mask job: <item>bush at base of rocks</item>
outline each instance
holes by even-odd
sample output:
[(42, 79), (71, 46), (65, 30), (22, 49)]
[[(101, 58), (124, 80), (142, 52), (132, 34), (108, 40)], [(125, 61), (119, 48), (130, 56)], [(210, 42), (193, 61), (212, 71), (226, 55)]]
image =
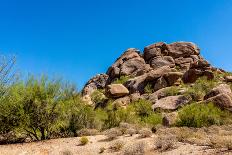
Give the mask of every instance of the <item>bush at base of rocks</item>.
[(122, 152), (123, 155), (144, 155), (145, 153), (146, 146), (145, 142), (141, 141), (134, 143), (125, 147)]
[(155, 149), (158, 149), (160, 151), (165, 151), (170, 150), (175, 148), (174, 146), (176, 141), (176, 137), (172, 135), (161, 135), (163, 136), (158, 136), (155, 140)]
[(118, 128), (112, 128), (106, 131), (105, 132), (105, 136), (110, 140), (111, 140), (115, 139), (123, 134)]
[(143, 129), (139, 131), (140, 137), (141, 138), (148, 138), (152, 136), (152, 131), (149, 129), (143, 128), (145, 129)]
[(110, 150), (114, 151), (112, 152), (117, 152), (121, 150), (122, 150), (123, 146), (124, 148), (125, 142), (121, 140), (119, 140), (115, 141), (110, 147)]
[(194, 103), (190, 105), (188, 105), (186, 106), (181, 109), (180, 110), (178, 114), (179, 118), (179, 119), (177, 122), (177, 126), (181, 126), (196, 127), (210, 126), (215, 124), (218, 125), (223, 124), (225, 118), (227, 117), (224, 117), (231, 114), (227, 114), (227, 112), (222, 110), (214, 105), (213, 103), (207, 103), (209, 104), (203, 103)]

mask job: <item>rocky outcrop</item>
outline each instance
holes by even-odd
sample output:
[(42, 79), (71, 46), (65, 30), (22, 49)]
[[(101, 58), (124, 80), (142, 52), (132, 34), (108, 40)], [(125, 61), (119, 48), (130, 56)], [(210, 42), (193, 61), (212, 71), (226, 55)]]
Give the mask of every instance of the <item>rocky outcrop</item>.
[[(190, 42), (177, 42), (169, 44), (163, 42), (159, 42), (145, 47), (142, 55), (139, 50), (134, 48), (129, 48), (116, 60), (112, 66), (110, 66), (106, 74), (101, 74), (94, 77), (88, 81), (83, 90), (83, 99), (90, 104), (92, 103), (89, 98), (94, 90), (99, 89), (105, 89), (106, 95), (110, 98), (114, 99), (114, 104), (118, 104), (122, 106), (126, 106), (131, 102), (140, 99), (145, 99), (151, 101), (154, 109), (160, 108), (167, 110), (176, 110), (181, 106), (186, 104), (192, 100), (180, 93), (176, 96), (169, 96), (164, 92), (173, 86), (180, 86), (184, 83), (190, 85), (195, 82), (200, 77), (205, 76), (209, 80), (214, 79), (215, 72), (220, 73), (224, 73), (225, 71), (212, 67), (209, 62), (204, 59), (200, 54), (200, 50), (198, 46)], [(231, 93), (215, 93), (216, 89), (205, 96), (205, 100), (210, 100), (223, 107), (230, 107), (230, 101)], [(121, 84), (113, 84), (114, 80), (120, 79), (121, 76), (129, 77), (122, 80)], [(227, 76), (225, 77), (220, 77), (223, 81), (232, 82), (232, 76)], [(185, 92), (187, 90), (181, 89)]]
[(106, 88), (107, 93), (110, 97), (117, 98), (125, 96), (129, 94), (129, 91), (128, 90), (124, 85), (120, 84), (110, 84), (112, 85), (108, 85)]
[(140, 51), (134, 48), (129, 48), (131, 49), (126, 50), (123, 55), (119, 58), (117, 60), (108, 70), (107, 73), (112, 81), (116, 78), (117, 78), (123, 75), (136, 76), (141, 75), (149, 71), (150, 67), (150, 66), (146, 64), (144, 60), (139, 54)]
[(95, 90), (100, 89), (104, 89), (106, 86), (107, 81), (109, 77), (108, 75), (104, 74), (99, 74), (95, 76), (88, 81), (84, 87), (82, 91), (82, 95), (84, 96), (87, 95), (91, 95)]

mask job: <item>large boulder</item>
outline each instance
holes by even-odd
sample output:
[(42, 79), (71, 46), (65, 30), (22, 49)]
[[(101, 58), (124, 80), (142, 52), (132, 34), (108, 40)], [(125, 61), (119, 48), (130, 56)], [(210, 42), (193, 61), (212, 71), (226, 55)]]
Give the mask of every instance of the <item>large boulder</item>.
[(183, 73), (179, 72), (168, 72), (170, 73), (166, 73), (164, 76), (164, 77), (166, 80), (169, 86), (172, 86), (176, 84), (180, 84), (177, 82), (180, 82), (182, 77), (183, 77)]
[(165, 52), (167, 48), (167, 47), (166, 43), (162, 42), (158, 42), (160, 43), (156, 43), (148, 46), (144, 48), (144, 59), (148, 62), (149, 62), (151, 58), (157, 57), (163, 55), (162, 53), (166, 53)]
[(125, 86), (129, 89), (130, 93), (134, 93), (139, 92), (141, 93), (144, 92), (144, 88), (148, 82), (152, 81), (153, 82), (155, 81), (164, 75), (170, 72), (172, 72), (172, 69), (168, 66), (165, 66), (161, 67), (155, 70), (151, 70), (151, 71), (140, 76), (138, 76), (129, 80), (125, 83)]
[(179, 96), (169, 96), (156, 101), (156, 102), (153, 106), (154, 111), (155, 109), (170, 110), (175, 110), (181, 106), (182, 106), (190, 102), (191, 100), (190, 98), (182, 95), (177, 95)]
[(151, 59), (150, 64), (153, 69), (157, 69), (164, 66), (174, 67), (175, 66), (175, 62), (173, 58), (169, 56), (165, 56), (161, 57), (162, 56), (158, 57), (155, 57)]
[(108, 85), (106, 88), (107, 92), (108, 95), (114, 98), (117, 98), (122, 97), (128, 95), (129, 93), (128, 89), (123, 85), (121, 84), (110, 84), (112, 85)]
[(91, 95), (95, 90), (100, 89), (104, 89), (106, 85), (108, 78), (109, 78), (108, 75), (104, 74), (99, 74), (95, 76), (88, 81), (85, 85), (82, 91), (82, 95), (84, 96), (87, 95)]
[(228, 110), (232, 111), (232, 92), (229, 85), (225, 84), (222, 84), (212, 89), (204, 98), (206, 102), (212, 102), (216, 105), (222, 108), (228, 109)]
[(120, 56), (112, 66), (108, 69), (107, 74), (109, 75), (110, 79), (111, 80), (112, 80), (121, 76), (121, 75), (125, 75), (136, 76), (140, 75), (146, 72), (150, 69), (150, 66), (144, 62), (146, 61), (141, 57), (139, 53), (140, 51), (134, 48), (129, 48), (131, 49), (126, 50), (122, 56)]
[(214, 73), (210, 70), (206, 70), (194, 69), (190, 69), (184, 73), (183, 78), (183, 82), (186, 83), (192, 83), (196, 82), (196, 81), (199, 77), (206, 76), (208, 80), (210, 80), (214, 79)]
[(207, 95), (203, 98), (206, 100), (212, 97), (216, 96), (220, 94), (232, 94), (232, 92), (229, 85), (225, 84), (221, 84), (211, 90), (208, 94), (205, 94)]
[(190, 57), (190, 55), (198, 55), (200, 54), (200, 50), (199, 47), (197, 47), (194, 43), (188, 42), (176, 42), (171, 44), (170, 44), (166, 47), (168, 47), (168, 55), (174, 57), (172, 58), (185, 57)]
[(224, 78), (226, 82), (232, 82), (232, 76), (225, 76)]

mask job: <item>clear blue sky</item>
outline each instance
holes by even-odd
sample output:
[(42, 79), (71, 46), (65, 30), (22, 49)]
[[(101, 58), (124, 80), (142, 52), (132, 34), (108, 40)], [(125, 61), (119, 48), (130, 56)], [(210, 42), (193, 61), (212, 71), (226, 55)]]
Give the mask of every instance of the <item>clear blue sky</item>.
[(95, 74), (105, 72), (107, 69), (124, 50), (130, 47), (135, 47), (143, 50), (143, 47), (152, 43), (160, 41), (170, 42), (179, 41), (191, 41), (196, 43), (202, 48), (202, 55), (210, 61), (215, 66), (223, 68), (232, 71), (232, 0), (142, 0), (62, 0), (0, 0), (0, 53), (9, 54), (17, 54), (18, 62), (17, 68), (24, 74), (30, 73), (38, 75), (41, 73), (45, 73), (51, 76), (58, 76), (76, 83), (80, 89), (87, 80)]

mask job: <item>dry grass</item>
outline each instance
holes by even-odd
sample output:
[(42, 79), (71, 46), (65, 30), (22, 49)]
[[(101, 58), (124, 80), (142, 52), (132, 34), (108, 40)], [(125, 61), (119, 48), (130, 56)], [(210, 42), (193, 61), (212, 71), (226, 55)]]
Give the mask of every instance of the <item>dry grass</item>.
[(123, 155), (143, 155), (145, 154), (145, 150), (146, 146), (145, 142), (141, 141), (137, 142), (136, 142), (132, 144), (125, 147), (122, 152)]
[(105, 132), (105, 136), (107, 136), (108, 140), (113, 140), (122, 135), (124, 134), (119, 130), (121, 129), (116, 128), (112, 128), (106, 131)]
[(152, 136), (152, 131), (149, 129), (145, 128), (139, 131), (140, 137), (141, 138), (147, 138)]
[(121, 140), (118, 140), (116, 141), (110, 146), (110, 150), (114, 152), (118, 152), (118, 151), (122, 150), (123, 146), (124, 148), (125, 142)]
[(77, 135), (81, 137), (82, 136), (92, 136), (100, 134), (99, 133), (99, 131), (95, 129), (81, 129), (77, 134), (79, 134)]
[(171, 135), (161, 135), (163, 136), (158, 136), (155, 140), (155, 149), (156, 149), (162, 152), (165, 151), (167, 151), (175, 148), (176, 138), (175, 136)]

